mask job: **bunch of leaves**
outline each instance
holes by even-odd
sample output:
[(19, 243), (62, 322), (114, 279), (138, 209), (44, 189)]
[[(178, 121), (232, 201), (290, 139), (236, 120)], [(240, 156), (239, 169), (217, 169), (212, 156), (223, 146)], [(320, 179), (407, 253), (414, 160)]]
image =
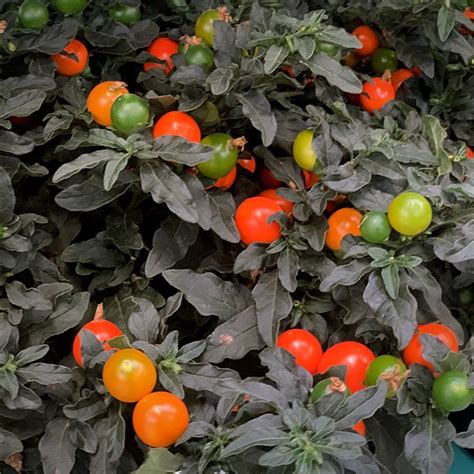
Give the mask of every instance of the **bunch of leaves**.
[[(129, 27), (113, 21), (107, 14), (116, 1), (90, 1), (82, 14), (66, 18), (49, 5), (51, 19), (39, 32), (20, 27), (17, 17), (20, 0), (1, 1), (0, 62), (0, 226), (0, 456), (2, 472), (142, 472), (399, 472), (409, 469), (431, 474), (445, 472), (452, 460), (451, 442), (473, 449), (473, 424), (461, 433), (431, 402), (432, 374), (415, 365), (394, 400), (386, 400), (384, 383), (349, 396), (336, 393), (312, 405), (308, 400), (314, 380), (286, 353), (274, 347), (278, 333), (295, 325), (312, 331), (324, 345), (357, 338), (379, 354), (400, 352), (411, 339), (417, 324), (438, 320), (452, 328), (465, 349), (460, 354), (449, 353), (433, 338), (422, 336), (425, 355), (439, 371), (461, 370), (472, 374), (472, 307), (460, 305), (456, 290), (473, 287), (474, 161), (466, 159), (466, 145), (474, 146), (473, 37), (459, 31), (460, 26), (472, 31), (472, 23), (463, 14), (466, 0), (421, 2), (397, 1), (364, 2), (271, 0), (227, 2), (233, 21), (215, 21), (214, 68), (210, 71), (184, 63), (183, 54), (174, 55), (175, 71), (167, 77), (159, 67), (144, 73), (142, 64), (151, 58), (146, 48), (159, 34), (176, 38), (192, 33), (197, 15), (218, 3), (205, 0), (120, 1), (129, 6), (141, 6), (142, 19)], [(209, 181), (187, 171), (210, 157), (210, 148), (178, 139), (152, 139), (150, 128), (128, 137), (96, 125), (86, 110), (87, 93), (101, 80), (125, 80), (130, 90), (147, 98), (155, 118), (174, 108), (194, 115), (204, 133), (225, 132), (248, 138), (248, 150), (283, 183), (279, 193), (294, 203), (293, 221), (281, 217), (282, 238), (270, 245), (242, 246), (233, 218), (238, 204), (262, 189), (255, 175), (242, 171), (230, 191), (207, 189)], [(102, 300), (106, 317), (125, 333), (111, 344), (118, 348), (134, 346), (147, 353), (157, 364), (160, 387), (184, 399), (191, 414), (191, 425), (173, 449), (148, 449), (136, 440), (131, 429), (131, 407), (110, 399), (101, 380), (101, 369), (110, 353), (86, 330), (82, 342), (85, 370), (75, 366), (71, 356), (72, 338)], [(328, 203), (341, 195), (359, 211), (385, 211), (392, 198), (409, 187), (432, 201), (434, 214), (430, 232), (408, 240), (394, 233), (383, 245), (368, 244), (359, 238), (347, 237), (338, 256), (324, 249)], [(345, 93), (359, 93), (368, 70), (345, 67), (339, 60), (359, 43), (349, 32), (361, 21), (373, 26), (406, 67), (419, 67), (422, 73), (401, 89), (397, 100), (373, 117), (349, 103)], [(308, 189), (291, 155), (294, 136), (308, 126), (315, 129), (318, 183)], [(60, 52), (74, 36), (84, 41), (90, 52), (89, 69), (78, 77), (57, 76), (50, 55)], [(350, 429), (360, 419), (367, 423), (367, 440)], [(338, 47), (334, 58), (317, 49), (321, 41)]]

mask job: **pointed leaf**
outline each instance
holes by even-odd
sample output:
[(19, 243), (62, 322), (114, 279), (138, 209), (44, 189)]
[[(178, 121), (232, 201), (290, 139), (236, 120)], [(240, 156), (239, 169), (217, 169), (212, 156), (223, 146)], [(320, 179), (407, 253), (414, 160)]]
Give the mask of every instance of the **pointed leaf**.
[(155, 161), (147, 161), (142, 166), (140, 170), (143, 192), (150, 192), (154, 201), (158, 203), (165, 202), (171, 212), (175, 213), (179, 217), (187, 222), (196, 223), (198, 220), (198, 213), (190, 192), (184, 182), (165, 164)]
[(291, 296), (282, 286), (279, 280), (277, 271), (273, 271), (262, 275), (252, 292), (256, 305), (258, 328), (260, 334), (265, 343), (269, 346), (274, 346), (279, 329), (280, 321), (289, 315), (293, 306)]
[(200, 314), (207, 316), (216, 315), (222, 320), (226, 320), (246, 309), (249, 306), (253, 305), (253, 299), (249, 289), (239, 284), (235, 284), (224, 280), (211, 273), (198, 274), (190, 270), (166, 270), (162, 275), (168, 283), (183, 292), (186, 300), (194, 306)]

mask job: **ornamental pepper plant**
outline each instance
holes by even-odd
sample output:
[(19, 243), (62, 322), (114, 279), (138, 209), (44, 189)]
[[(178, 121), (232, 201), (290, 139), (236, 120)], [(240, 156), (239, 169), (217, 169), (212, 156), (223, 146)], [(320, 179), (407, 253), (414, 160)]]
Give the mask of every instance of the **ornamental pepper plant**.
[(474, 233), (474, 5), (471, 0), (354, 0), (1, 0), (0, 5), (0, 473), (179, 473), (186, 474), (449, 473), (454, 445), (474, 449), (473, 395)]

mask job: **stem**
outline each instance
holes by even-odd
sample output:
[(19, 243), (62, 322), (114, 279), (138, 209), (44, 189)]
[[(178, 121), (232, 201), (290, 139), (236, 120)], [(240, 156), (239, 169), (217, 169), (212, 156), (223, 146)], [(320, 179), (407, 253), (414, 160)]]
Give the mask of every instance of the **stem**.
[(391, 74), (390, 70), (386, 70), (383, 74), (382, 76), (382, 80), (389, 82), (391, 81)]
[(95, 312), (94, 319), (95, 320), (102, 320), (103, 318), (104, 311), (103, 308), (103, 303), (99, 303), (97, 307)]
[(331, 382), (330, 389), (331, 391), (336, 392), (345, 393), (347, 389), (346, 385), (340, 378), (336, 377), (332, 376), (334, 377), (330, 377)]
[(192, 46), (198, 45), (202, 44), (202, 39), (195, 36), (184, 35), (179, 39), (184, 42), (184, 52), (187, 52), (191, 45)]
[(114, 92), (127, 87), (127, 84), (124, 82), (120, 81), (116, 81), (109, 87), (109, 91)]
[(243, 150), (244, 152), (244, 148), (247, 143), (247, 141), (245, 137), (243, 136), (236, 139), (229, 140), (228, 145), (230, 149), (237, 148), (242, 152)]

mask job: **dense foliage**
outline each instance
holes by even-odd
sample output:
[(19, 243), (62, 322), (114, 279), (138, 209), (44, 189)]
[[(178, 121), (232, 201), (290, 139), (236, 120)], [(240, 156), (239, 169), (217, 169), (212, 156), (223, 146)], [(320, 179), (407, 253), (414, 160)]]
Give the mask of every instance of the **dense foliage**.
[[(469, 146), (474, 147), (474, 6), (472, 0), (319, 0), (252, 0), (217, 2), (206, 0), (0, 0), (0, 462), (0, 473), (246, 473), (445, 473), (452, 462), (452, 443), (474, 449), (474, 421), (455, 430), (453, 410), (464, 420), (472, 419), (474, 338), (474, 161)], [(174, 407), (174, 420), (151, 413), (158, 403)], [(280, 334), (295, 327), (307, 331)]]

